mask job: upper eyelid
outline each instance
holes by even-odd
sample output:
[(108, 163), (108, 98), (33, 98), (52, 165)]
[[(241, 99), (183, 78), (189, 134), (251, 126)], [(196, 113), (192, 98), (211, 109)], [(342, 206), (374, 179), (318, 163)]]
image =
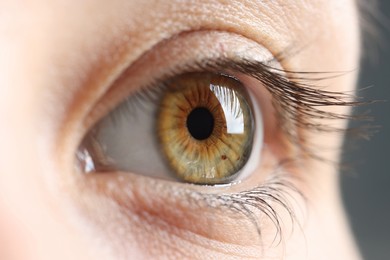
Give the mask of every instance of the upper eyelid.
[[(277, 66), (279, 57), (270, 56), (263, 62), (256, 59), (252, 60), (247, 58), (254, 49), (261, 46), (256, 43), (250, 42), (246, 47), (237, 52), (234, 50), (228, 55), (217, 56), (199, 60), (187, 60), (182, 64), (177, 64), (172, 66), (157, 76), (143, 84), (131, 89), (134, 93), (141, 89), (148, 88), (177, 74), (194, 71), (208, 71), (213, 70), (218, 73), (236, 71), (250, 76), (257, 79), (271, 94), (276, 104), (282, 108), (277, 111), (278, 115), (291, 122), (298, 127), (308, 128), (313, 127), (317, 130), (326, 130), (321, 126), (310, 124), (311, 118), (318, 117), (337, 118), (348, 116), (325, 113), (314, 106), (321, 105), (355, 105), (356, 103), (349, 101), (350, 97), (341, 93), (323, 91), (315, 88), (311, 83), (317, 80), (305, 75), (321, 75), (321, 72), (295, 72), (292, 70)], [(96, 105), (91, 108), (94, 113), (104, 111), (105, 114), (114, 109), (120, 100), (114, 100), (115, 104), (108, 104), (98, 100)], [(98, 118), (94, 118), (89, 115), (84, 119), (84, 127), (86, 128), (97, 122)], [(309, 115), (304, 117), (305, 120), (296, 120), (296, 110), (290, 109), (294, 107), (300, 109), (302, 114)], [(120, 79), (127, 77), (126, 70), (114, 83), (115, 87), (121, 85)], [(321, 79), (336, 76), (331, 73), (327, 73)], [(304, 102), (298, 102), (290, 98), (295, 96), (300, 98)], [(229, 33), (218, 32), (214, 32), (215, 35), (226, 35)], [(112, 92), (107, 94), (115, 93), (116, 87), (106, 90)], [(138, 65), (136, 61), (128, 70)], [(289, 50), (285, 50), (279, 53), (286, 53), (289, 55)], [(122, 99), (125, 93), (118, 92)], [(105, 111), (104, 105), (109, 107), (109, 111)], [(286, 55), (282, 56), (282, 60), (286, 59)], [(103, 115), (93, 115), (100, 118)], [(276, 62), (276, 66), (273, 66), (272, 62)], [(169, 48), (170, 44), (164, 46)], [(129, 94), (129, 87), (126, 87)], [(103, 99), (110, 99), (109, 95), (108, 97)], [(279, 121), (283, 124), (283, 119)], [(281, 114), (282, 111), (287, 113)], [(236, 35), (237, 39), (241, 39)]]
[[(119, 103), (117, 95), (123, 100), (123, 95), (128, 95), (136, 91), (158, 83), (167, 79), (177, 74), (188, 72), (197, 68), (202, 69), (201, 63), (206, 59), (198, 59), (199, 53), (189, 55), (185, 55), (185, 62), (171, 62), (174, 64), (167, 69), (158, 67), (161, 59), (160, 55), (170, 49), (172, 44), (174, 49), (185, 48), (178, 43), (183, 41), (177, 41), (173, 38), (159, 43), (123, 71), (99, 99), (96, 104), (104, 103), (105, 99), (113, 99), (115, 103)], [(221, 56), (228, 56), (236, 58), (242, 58), (241, 56), (253, 54), (260, 59), (273, 59), (272, 55), (263, 47), (254, 42), (239, 35), (224, 32), (214, 31), (202, 31), (198, 32), (186, 33), (184, 42), (188, 42), (187, 38), (194, 38), (190, 35), (206, 34), (205, 35), (211, 34), (218, 39), (222, 38), (221, 45), (226, 45), (222, 49), (227, 48), (227, 53), (223, 52), (217, 54), (216, 50), (210, 51), (204, 51), (200, 56), (213, 57), (218, 56), (214, 60)], [(133, 82), (126, 82), (126, 78), (131, 74), (130, 78), (133, 80), (135, 78), (139, 79), (143, 72), (139, 72), (145, 67), (145, 62), (149, 62), (152, 58), (154, 69), (147, 65), (149, 72), (158, 75), (142, 83), (135, 83), (136, 87), (129, 88), (127, 85), (135, 86)], [(96, 105), (90, 108), (90, 112), (96, 110)], [(108, 108), (113, 109), (112, 105), (105, 104)], [(231, 48), (228, 46), (232, 42), (235, 47)], [(234, 41), (230, 39), (226, 40), (228, 34)], [(86, 122), (86, 126), (95, 122)], [(219, 46), (218, 41), (214, 44)], [(176, 58), (173, 56), (169, 56), (169, 58)], [(170, 44), (171, 39), (174, 43)], [(86, 120), (90, 120), (89, 116)], [(163, 55), (165, 60), (167, 58)]]
[[(114, 75), (110, 75), (109, 78), (102, 77), (98, 87), (95, 79), (92, 80), (93, 85), (88, 84), (75, 94), (75, 98), (66, 106), (68, 111), (67, 115), (62, 118), (58, 125), (63, 126), (56, 131), (56, 147), (62, 147), (61, 150), (68, 150), (66, 158), (61, 159), (61, 164), (74, 160), (71, 156), (77, 148), (90, 127), (110, 111), (114, 109), (124, 97), (136, 91), (142, 87), (152, 84), (154, 79), (162, 79), (164, 75), (168, 75), (174, 68), (179, 69), (188, 64), (211, 58), (215, 59), (219, 57), (242, 58), (242, 56), (254, 57), (260, 60), (267, 60), (273, 57), (269, 50), (250, 39), (234, 33), (221, 31), (204, 31), (199, 31), (189, 32), (163, 41), (157, 44), (150, 50), (141, 55), (136, 61), (127, 66), (117, 65), (108, 71), (117, 71)], [(192, 46), (183, 55), (182, 49)], [(122, 68), (118, 73), (118, 66)], [(153, 75), (152, 80), (149, 75)]]

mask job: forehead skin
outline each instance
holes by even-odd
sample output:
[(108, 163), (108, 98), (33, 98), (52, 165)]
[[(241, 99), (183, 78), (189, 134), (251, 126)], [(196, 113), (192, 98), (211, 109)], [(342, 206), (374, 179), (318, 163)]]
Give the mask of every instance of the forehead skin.
[[(0, 139), (0, 259), (65, 259), (106, 258), (111, 254), (99, 239), (82, 229), (82, 220), (72, 209), (66, 194), (57, 192), (62, 189), (57, 176), (65, 173), (56, 165), (53, 157), (57, 155), (54, 148), (59, 133), (68, 131), (61, 128), (68, 117), (77, 92), (81, 98), (100, 92), (96, 83), (114, 77), (162, 40), (171, 38), (184, 32), (203, 30), (230, 32), (252, 40), (265, 47), (273, 54), (286, 53), (287, 58), (281, 62), (285, 69), (296, 71), (350, 71), (357, 68), (359, 56), (359, 38), (356, 6), (353, 0), (326, 0), (232, 1), (228, 0), (158, 1), (145, 0), (27, 1), (5, 1), (0, 2), (0, 116), (1, 120)], [(303, 229), (308, 243), (306, 252), (293, 252), (286, 259), (319, 259), (323, 252), (327, 252), (329, 259), (350, 259), (356, 256), (352, 253), (339, 204), (337, 188), (337, 175), (325, 166), (321, 166), (321, 170), (310, 181), (323, 183), (323, 190), (309, 194), (314, 204), (324, 205), (332, 214), (321, 208), (316, 208), (311, 221)], [(346, 91), (354, 89), (356, 73), (350, 73), (343, 77), (327, 81), (330, 90)], [(140, 249), (129, 245), (129, 255), (139, 258)], [(331, 143), (339, 144), (340, 138), (332, 137)], [(338, 156), (333, 151), (325, 156), (333, 158)], [(340, 230), (336, 238), (331, 230)]]

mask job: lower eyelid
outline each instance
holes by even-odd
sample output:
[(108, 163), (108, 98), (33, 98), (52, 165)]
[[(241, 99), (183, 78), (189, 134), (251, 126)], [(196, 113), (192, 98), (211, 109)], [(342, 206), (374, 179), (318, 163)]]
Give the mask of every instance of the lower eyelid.
[[(93, 222), (100, 229), (108, 224), (117, 226), (113, 234), (117, 238), (126, 234), (116, 234), (121, 228), (123, 232), (133, 234), (134, 230), (126, 230), (135, 225), (147, 226), (151, 233), (151, 237), (160, 239), (161, 232), (165, 232), (170, 236), (175, 236), (178, 240), (194, 239), (193, 243), (202, 243), (206, 241), (214, 241), (216, 249), (227, 244), (247, 248), (257, 248), (256, 254), (259, 255), (259, 247), (263, 242), (264, 238), (274, 237), (279, 232), (274, 219), (270, 219), (260, 210), (249, 207), (252, 217), (248, 217), (242, 209), (237, 211), (231, 210), (243, 205), (239, 198), (243, 198), (242, 192), (235, 192), (233, 187), (223, 187), (219, 188), (211, 187), (199, 187), (186, 184), (175, 184), (151, 178), (141, 177), (126, 173), (113, 172), (105, 174), (89, 175), (84, 178), (82, 197), (99, 199), (99, 203), (89, 203), (85, 205), (80, 205), (82, 210), (88, 210), (89, 221)], [(268, 207), (268, 212), (275, 209), (278, 214), (287, 209), (276, 205), (274, 199), (280, 195), (274, 190), (269, 190), (269, 202), (273, 209)], [(262, 195), (267, 193), (267, 182), (263, 181), (264, 186), (260, 188)], [(261, 228), (262, 233), (259, 237), (259, 231), (254, 223), (253, 216)], [(285, 191), (288, 195), (280, 197), (289, 197), (293, 192), (292, 191)], [(288, 206), (290, 201), (282, 201)], [(211, 193), (206, 193), (208, 189)]]
[[(258, 239), (258, 235), (251, 222), (240, 214), (228, 213), (226, 210), (215, 205), (206, 200), (205, 194), (191, 189), (180, 187), (171, 183), (161, 181), (157, 181), (151, 178), (141, 178), (127, 174), (122, 175), (119, 173), (107, 173), (89, 179), (93, 184), (87, 185), (99, 190), (99, 194), (104, 194), (108, 200), (115, 203), (116, 211), (120, 212), (124, 215), (123, 222), (131, 221), (136, 218), (149, 223), (151, 225), (166, 225), (166, 227), (172, 226), (183, 231), (189, 232), (208, 239), (231, 244), (244, 245), (248, 246)], [(232, 220), (242, 223), (236, 226), (245, 231), (238, 233), (233, 237), (226, 233), (226, 229)], [(99, 207), (99, 209), (91, 209), (98, 211), (100, 218), (104, 215), (111, 216), (102, 210), (106, 207)], [(85, 194), (85, 196), (94, 196), (95, 190), (88, 190), (87, 193), (92, 192), (91, 194)], [(94, 205), (85, 205), (89, 208)]]

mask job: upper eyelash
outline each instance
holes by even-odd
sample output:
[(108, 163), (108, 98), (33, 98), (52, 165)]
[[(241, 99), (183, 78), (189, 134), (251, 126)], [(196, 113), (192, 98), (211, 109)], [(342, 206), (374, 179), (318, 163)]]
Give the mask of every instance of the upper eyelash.
[[(161, 79), (154, 79), (152, 82), (132, 96), (132, 102), (126, 102), (128, 107), (126, 113), (132, 112), (132, 107), (138, 105), (142, 105), (144, 99), (156, 99), (164, 89), (164, 85), (158, 82), (163, 82), (179, 74), (190, 72), (200, 72), (205, 71), (226, 74), (227, 71), (232, 71), (239, 72), (252, 77), (263, 84), (267, 90), (271, 93), (276, 111), (278, 121), (289, 141), (300, 148), (302, 152), (311, 157), (321, 160), (326, 160), (317, 155), (315, 148), (311, 147), (302, 140), (303, 136), (298, 136), (297, 129), (305, 129), (305, 131), (328, 132), (338, 132), (351, 133), (365, 137), (371, 135), (374, 126), (367, 125), (357, 129), (338, 128), (314, 122), (315, 119), (327, 119), (338, 120), (343, 119), (367, 121), (372, 118), (365, 115), (354, 116), (347, 114), (336, 113), (323, 110), (321, 107), (332, 106), (358, 106), (372, 102), (358, 101), (359, 98), (347, 93), (325, 90), (317, 87), (312, 83), (332, 78), (344, 76), (347, 72), (310, 72), (306, 71), (300, 72), (275, 68), (269, 65), (272, 61), (261, 62), (245, 59), (240, 60), (224, 59), (210, 60), (212, 59), (186, 65), (180, 68), (173, 68)], [(307, 77), (307, 75), (318, 75), (318, 77)], [(289, 125), (295, 126), (290, 129)]]
[[(222, 60), (210, 63), (207, 67), (214, 67), (215, 69), (222, 68), (232, 69), (246, 74), (256, 79), (264, 85), (278, 104), (288, 112), (293, 120), (296, 126), (309, 126), (309, 118), (303, 117), (296, 118), (295, 111), (290, 110), (291, 106), (300, 110), (298, 111), (311, 118), (342, 119), (350, 119), (351, 115), (345, 115), (322, 110), (317, 107), (324, 106), (356, 106), (366, 104), (366, 102), (355, 101), (358, 98), (345, 93), (333, 91), (329, 91), (320, 89), (313, 84), (305, 83), (302, 81), (314, 82), (335, 77), (340, 77), (343, 73), (336, 75), (332, 72), (297, 72), (273, 68), (263, 63), (245, 60), (234, 63)], [(320, 78), (306, 78), (302, 76), (298, 77), (294, 77), (294, 75), (304, 75), (307, 74), (331, 74)], [(319, 130), (330, 131), (322, 125), (316, 125), (314, 129), (317, 131)], [(283, 76), (280, 72), (294, 74), (291, 76)], [(341, 130), (336, 128), (331, 128), (334, 130)]]

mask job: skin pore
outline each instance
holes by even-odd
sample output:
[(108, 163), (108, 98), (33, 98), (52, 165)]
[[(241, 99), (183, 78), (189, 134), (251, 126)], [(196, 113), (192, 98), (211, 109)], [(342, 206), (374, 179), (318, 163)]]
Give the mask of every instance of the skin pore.
[[(262, 164), (246, 180), (234, 185), (221, 187), (192, 185), (131, 173), (81, 174), (75, 168), (75, 155), (80, 144), (93, 125), (119, 104), (125, 96), (131, 95), (150, 80), (192, 61), (222, 57), (236, 59), (251, 57), (263, 62), (274, 59), (277, 68), (282, 68), (289, 78), (288, 71), (305, 72), (348, 72), (339, 77), (329, 77), (317, 84), (329, 91), (354, 92), (359, 56), (359, 33), (356, 3), (352, 0), (210, 1), (93, 0), (73, 1), (3, 1), (0, 6), (0, 117), (3, 123), (0, 129), (0, 259), (148, 259), (152, 258), (235, 259), (359, 259), (341, 204), (338, 183), (338, 172), (334, 162), (338, 162), (342, 134), (305, 132), (305, 144), (314, 144), (321, 161), (305, 156), (298, 165), (283, 171), (296, 177), (291, 180), (299, 192), (289, 191), (287, 195), (293, 215), (280, 204), (273, 203), (279, 216), (283, 237), (274, 241), (277, 225), (254, 209), (262, 236), (251, 219), (218, 206), (214, 194), (234, 194), (260, 186), (272, 177), (273, 168), (292, 151), (279, 143), (280, 131), (273, 116), (262, 107), (264, 120), (266, 151), (262, 152)], [(252, 87), (254, 95), (260, 104), (272, 108), (270, 93), (262, 87)], [(321, 117), (316, 122), (344, 128), (345, 120), (334, 122)], [(330, 106), (323, 110), (348, 115), (348, 107)], [(241, 73), (237, 73), (237, 77), (249, 86), (260, 85)]]

